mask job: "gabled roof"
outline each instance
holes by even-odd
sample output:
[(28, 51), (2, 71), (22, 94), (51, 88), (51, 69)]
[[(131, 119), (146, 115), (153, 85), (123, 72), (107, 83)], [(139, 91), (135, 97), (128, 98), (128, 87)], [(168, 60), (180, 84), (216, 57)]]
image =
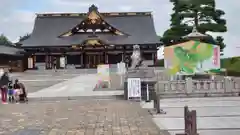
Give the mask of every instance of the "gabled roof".
[[(69, 46), (75, 44), (79, 44), (86, 40), (90, 34), (88, 33), (72, 35), (62, 38), (58, 36), (66, 32), (75, 27), (85, 19), (87, 14), (39, 14), (36, 18), (34, 28), (30, 38), (22, 42), (22, 47), (27, 47), (50, 46)], [(110, 44), (118, 45), (127, 44), (160, 44), (159, 39), (155, 31), (153, 19), (152, 15), (148, 12), (144, 13), (140, 12), (138, 13), (99, 13), (103, 19), (113, 27), (126, 34), (127, 35), (118, 35), (103, 33), (95, 33), (101, 40), (106, 42)]]
[(19, 55), (21, 51), (22, 52), (24, 50), (17, 48), (13, 46), (0, 45), (0, 54), (13, 55)]
[(92, 5), (89, 9), (89, 11), (86, 17), (84, 17), (82, 21), (74, 27), (60, 35), (59, 37), (66, 37), (71, 36), (75, 34), (80, 32), (80, 30), (83, 34), (88, 26), (89, 25), (95, 25), (95, 31), (93, 32), (96, 32), (96, 28), (97, 29), (102, 26), (103, 28), (102, 29), (106, 30), (112, 34), (117, 35), (127, 35), (127, 34), (116, 28), (104, 20), (104, 17), (98, 12), (98, 8), (94, 5)]

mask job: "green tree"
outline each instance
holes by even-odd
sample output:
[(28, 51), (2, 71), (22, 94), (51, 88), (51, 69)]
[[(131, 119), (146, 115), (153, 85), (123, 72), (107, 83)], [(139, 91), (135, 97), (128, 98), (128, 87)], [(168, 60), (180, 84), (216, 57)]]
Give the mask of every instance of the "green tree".
[[(164, 33), (161, 40), (165, 45), (169, 45), (173, 44), (177, 42), (183, 41), (185, 40), (181, 38), (188, 34), (192, 31), (193, 25), (195, 25), (197, 29), (200, 33), (206, 34), (206, 32), (226, 32), (227, 30), (226, 24), (226, 20), (221, 18), (225, 13), (224, 11), (217, 9), (216, 10), (215, 0), (170, 0), (173, 4), (174, 5), (173, 9), (173, 13), (171, 15), (171, 19), (170, 28), (164, 32)], [(209, 37), (208, 41), (211, 43), (213, 38), (209, 35)], [(222, 51), (224, 49), (225, 45), (220, 45)], [(221, 38), (222, 40), (223, 42), (223, 38)]]
[(9, 41), (7, 37), (5, 35), (1, 34), (0, 37), (0, 45), (13, 45), (11, 41)]
[(217, 36), (216, 39), (216, 44), (220, 46), (221, 55), (223, 55), (223, 49), (227, 46), (224, 44), (224, 40), (222, 36)]

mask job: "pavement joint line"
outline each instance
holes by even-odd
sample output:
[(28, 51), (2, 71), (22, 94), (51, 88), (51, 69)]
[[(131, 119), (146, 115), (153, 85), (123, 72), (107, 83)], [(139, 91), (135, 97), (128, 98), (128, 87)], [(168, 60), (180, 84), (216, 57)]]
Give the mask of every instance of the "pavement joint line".
[[(217, 131), (221, 130), (219, 131), (230, 130), (240, 130), (240, 128), (224, 128), (220, 127), (222, 128), (200, 128), (196, 129), (199, 131), (203, 130), (201, 131), (205, 131), (212, 130), (210, 131), (214, 130), (212, 131), (216, 130), (214, 131), (219, 130)], [(181, 131), (185, 129), (177, 128), (175, 129), (167, 129), (168, 133), (170, 131)]]
[[(197, 118), (219, 118), (219, 117), (223, 118), (236, 117), (240, 117), (240, 113), (239, 115), (198, 115)], [(161, 115), (154, 115), (156, 114), (152, 115), (155, 117), (153, 118), (170, 118), (168, 119), (174, 118), (178, 119), (179, 118), (185, 118), (182, 116), (166, 116), (159, 114)]]
[(27, 98), (29, 99), (29, 102), (31, 102), (31, 100), (36, 101), (49, 101), (54, 100), (52, 101), (59, 100), (74, 100), (89, 99), (94, 99), (98, 100), (101, 99), (99, 100), (106, 99), (123, 99), (123, 95), (113, 95), (105, 96), (99, 95), (101, 96), (96, 96), (92, 95), (94, 96), (76, 96), (60, 97), (31, 97)]
[(52, 81), (67, 81), (71, 79), (52, 79), (46, 80), (48, 79), (44, 80), (42, 80), (38, 79), (40, 80), (36, 79), (37, 80), (31, 79), (33, 80), (20, 80), (23, 82), (39, 82)]

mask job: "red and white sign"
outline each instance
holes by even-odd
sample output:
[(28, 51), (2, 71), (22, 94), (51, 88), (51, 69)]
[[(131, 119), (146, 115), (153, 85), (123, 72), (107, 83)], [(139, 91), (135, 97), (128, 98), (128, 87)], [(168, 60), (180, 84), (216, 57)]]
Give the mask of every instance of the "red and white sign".
[(216, 66), (218, 66), (220, 61), (220, 57), (219, 59), (220, 55), (220, 48), (219, 47), (215, 47), (213, 51), (213, 64)]

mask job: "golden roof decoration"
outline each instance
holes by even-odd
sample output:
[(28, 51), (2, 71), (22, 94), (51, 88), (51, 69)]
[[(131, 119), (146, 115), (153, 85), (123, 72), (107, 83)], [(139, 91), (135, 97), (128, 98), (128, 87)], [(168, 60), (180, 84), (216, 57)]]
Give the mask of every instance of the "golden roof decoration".
[(92, 11), (88, 16), (88, 18), (92, 24), (95, 24), (97, 21), (98, 19), (99, 21), (100, 17), (95, 11)]
[(65, 37), (73, 35), (72, 34), (72, 32), (70, 31), (68, 32), (63, 34), (62, 36)]
[(116, 29), (115, 34), (120, 35), (125, 35), (123, 33), (117, 30)]
[(101, 42), (100, 44), (99, 40), (94, 39), (90, 39), (88, 40), (87, 40), (85, 44), (90, 45), (101, 45)]

